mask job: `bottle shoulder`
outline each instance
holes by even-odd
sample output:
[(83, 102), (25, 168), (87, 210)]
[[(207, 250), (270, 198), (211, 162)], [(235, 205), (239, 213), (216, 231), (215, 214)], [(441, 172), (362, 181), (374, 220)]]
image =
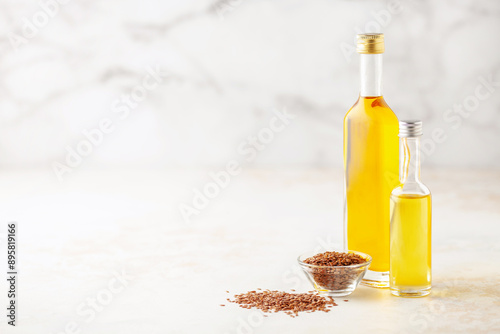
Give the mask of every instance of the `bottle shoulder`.
[(391, 193), (392, 196), (396, 196), (401, 197), (401, 196), (414, 197), (422, 197), (431, 196), (431, 193), (428, 187), (420, 181), (414, 182), (408, 182), (398, 185)]
[(398, 119), (396, 115), (386, 102), (382, 96), (376, 97), (364, 97), (360, 96), (353, 106), (350, 108), (345, 117), (345, 119), (356, 118), (361, 118), (365, 117), (372, 118), (384, 118), (387, 122), (391, 122), (398, 125)]

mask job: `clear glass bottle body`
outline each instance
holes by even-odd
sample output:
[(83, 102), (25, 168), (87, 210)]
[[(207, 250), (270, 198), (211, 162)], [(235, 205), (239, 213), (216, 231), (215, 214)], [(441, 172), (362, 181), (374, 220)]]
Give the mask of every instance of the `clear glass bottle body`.
[(429, 294), (431, 287), (431, 217), (432, 213), (431, 194), (429, 190), (420, 180), (420, 137), (414, 137), (400, 139), (401, 184), (391, 192), (390, 259), (390, 287), (392, 295), (407, 297), (421, 297)]
[(377, 287), (389, 287), (389, 277), (390, 193), (398, 183), (398, 119), (382, 97), (381, 90), (382, 54), (361, 54), (361, 90), (359, 99), (347, 113), (344, 120), (344, 160), (345, 200), (344, 213), (345, 235), (344, 244), (345, 248), (355, 250), (369, 254), (373, 259), (370, 269), (361, 284)]

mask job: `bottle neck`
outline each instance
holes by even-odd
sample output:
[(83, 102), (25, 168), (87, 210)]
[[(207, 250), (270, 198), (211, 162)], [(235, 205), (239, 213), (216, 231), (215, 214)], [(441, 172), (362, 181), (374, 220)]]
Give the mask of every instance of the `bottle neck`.
[(420, 137), (412, 137), (410, 138), (400, 138), (400, 180), (402, 184), (414, 182), (420, 182)]
[(382, 66), (383, 54), (361, 54), (360, 61), (360, 82), (361, 86), (360, 91), (360, 96), (365, 97), (375, 97), (382, 96)]

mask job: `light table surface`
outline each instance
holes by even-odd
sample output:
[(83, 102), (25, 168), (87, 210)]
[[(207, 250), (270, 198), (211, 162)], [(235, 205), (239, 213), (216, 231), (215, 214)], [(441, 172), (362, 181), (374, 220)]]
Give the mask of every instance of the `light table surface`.
[[(328, 313), (318, 312), (291, 318), (283, 314), (272, 314), (263, 318), (260, 311), (243, 309), (226, 301), (227, 296), (259, 288), (266, 289), (308, 291), (311, 287), (296, 265), (296, 257), (303, 252), (320, 247), (340, 247), (342, 239), (342, 172), (338, 170), (273, 171), (263, 170), (246, 170), (231, 179), (230, 183), (187, 223), (179, 212), (180, 203), (191, 204), (194, 189), (201, 189), (210, 179), (206, 171), (152, 171), (94, 172), (77, 170), (60, 184), (50, 172), (1, 173), (0, 178), (1, 233), (5, 233), (5, 222), (18, 221), (20, 261), (18, 328), (6, 326), (4, 314), (1, 318), (2, 333), (86, 333), (99, 334), (122, 333), (360, 333), (481, 333), (500, 331), (500, 173), (496, 171), (427, 170), (422, 177), (433, 193), (433, 289), (429, 298), (405, 299), (391, 296), (389, 291), (360, 286), (351, 296), (336, 299), (338, 306)], [(6, 301), (6, 284), (2, 279), (0, 300)]]

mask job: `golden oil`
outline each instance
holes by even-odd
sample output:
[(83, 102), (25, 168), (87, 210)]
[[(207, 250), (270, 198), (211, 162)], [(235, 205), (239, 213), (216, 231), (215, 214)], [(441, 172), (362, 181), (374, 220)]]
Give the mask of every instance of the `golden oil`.
[[(344, 125), (344, 157), (345, 179), (345, 215), (347, 235), (347, 248), (369, 254), (374, 258), (369, 270), (384, 273), (389, 272), (389, 263), (390, 205), (389, 200), (392, 189), (398, 184), (398, 119), (380, 95), (376, 97), (361, 97), (345, 116)], [(379, 282), (379, 286), (387, 286), (387, 283)]]
[(430, 289), (431, 285), (431, 195), (422, 195), (402, 194), (391, 196), (392, 221), (391, 222), (391, 260), (390, 281), (392, 289), (410, 292)]

